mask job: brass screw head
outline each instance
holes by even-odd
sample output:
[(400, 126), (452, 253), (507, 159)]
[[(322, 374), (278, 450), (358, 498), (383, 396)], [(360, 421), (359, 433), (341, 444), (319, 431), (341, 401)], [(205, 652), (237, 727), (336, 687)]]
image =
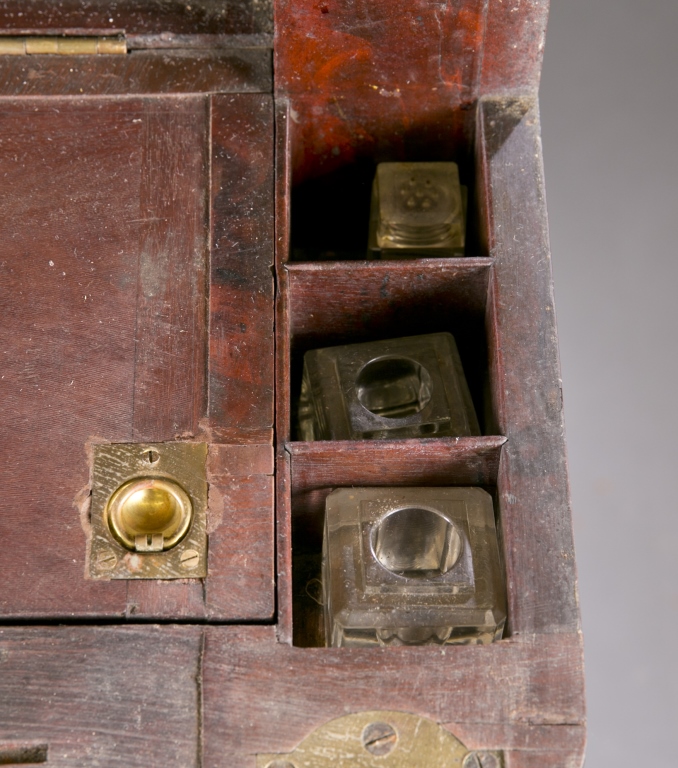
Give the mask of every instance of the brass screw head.
[(375, 722), (366, 726), (362, 734), (362, 742), (365, 749), (372, 754), (376, 756), (383, 756), (388, 754), (392, 751), (396, 744), (398, 737), (394, 728), (389, 724), (381, 722)]
[(198, 566), (200, 559), (199, 553), (195, 550), (191, 549), (187, 549), (181, 554), (180, 559), (180, 564), (182, 568), (188, 569), (192, 569)]
[(105, 550), (100, 552), (97, 558), (97, 564), (101, 569), (110, 570), (114, 568), (117, 563), (117, 557), (112, 550)]

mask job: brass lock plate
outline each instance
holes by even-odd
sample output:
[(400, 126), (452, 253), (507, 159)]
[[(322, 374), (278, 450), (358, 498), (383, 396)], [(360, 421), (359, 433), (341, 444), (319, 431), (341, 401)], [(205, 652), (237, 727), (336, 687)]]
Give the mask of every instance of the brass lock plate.
[(206, 527), (207, 493), (206, 470), (207, 447), (205, 443), (174, 442), (170, 443), (123, 443), (94, 446), (90, 511), (91, 537), (89, 544), (89, 576), (95, 579), (159, 579), (202, 578), (207, 576), (207, 540)]
[(432, 720), (407, 713), (395, 711), (367, 711), (351, 714), (325, 723), (314, 731), (289, 753), (257, 755), (257, 768), (423, 768), (503, 768), (502, 752), (494, 751), (470, 751), (454, 735)]

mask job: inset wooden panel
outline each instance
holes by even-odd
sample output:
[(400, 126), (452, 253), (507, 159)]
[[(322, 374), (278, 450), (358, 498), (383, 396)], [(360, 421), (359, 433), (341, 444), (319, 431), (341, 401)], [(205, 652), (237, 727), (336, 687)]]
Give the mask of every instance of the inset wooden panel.
[[(210, 142), (210, 103), (205, 97), (0, 101), (0, 169), (6, 184), (0, 203), (0, 235), (6, 244), (1, 263), (0, 300), (6, 321), (0, 331), (3, 351), (2, 478), (0, 551), (5, 563), (5, 588), (0, 599), (0, 615), (16, 618), (106, 617), (234, 620), (270, 620), (274, 610), (271, 452), (273, 371), (272, 180), (272, 98), (245, 95), (217, 98), (214, 154)], [(222, 423), (230, 424), (237, 441), (254, 443), (245, 459), (232, 446), (214, 447), (214, 486), (211, 498), (210, 589), (201, 580), (166, 582), (94, 582), (87, 578), (85, 565), (90, 447), (93, 443), (193, 439), (217, 442)], [(208, 272), (210, 177), (213, 181), (212, 218), (214, 225), (211, 358), (207, 360)], [(264, 462), (247, 465), (261, 449)], [(215, 418), (206, 418), (208, 395)]]
[(116, 628), (73, 627), (47, 628), (0, 628), (0, 762), (6, 754), (28, 758), (40, 754), (39, 747), (45, 748), (48, 768), (74, 768), (87, 765), (139, 767), (160, 766), (187, 768), (200, 766), (200, 728), (199, 724), (202, 630), (198, 628), (158, 627)]
[(215, 96), (212, 103), (212, 218), (209, 375), (209, 427), (220, 442), (271, 443), (273, 434), (274, 338), (273, 334), (274, 306), (273, 240), (274, 234), (273, 171), (273, 104), (271, 96), (255, 95)]
[(85, 533), (87, 526), (88, 445), (93, 441), (169, 440), (195, 433), (204, 398), (206, 213), (207, 159), (205, 152), (207, 105), (203, 97), (141, 100), (64, 100), (0, 102), (1, 170), (5, 184), (0, 206), (0, 236), (5, 244), (1, 266), (0, 299), (5, 319), (2, 328), (3, 369), (2, 462), (2, 549), (5, 566), (5, 588), (0, 599), (0, 614), (13, 617), (126, 615), (127, 583), (95, 583), (85, 578)]

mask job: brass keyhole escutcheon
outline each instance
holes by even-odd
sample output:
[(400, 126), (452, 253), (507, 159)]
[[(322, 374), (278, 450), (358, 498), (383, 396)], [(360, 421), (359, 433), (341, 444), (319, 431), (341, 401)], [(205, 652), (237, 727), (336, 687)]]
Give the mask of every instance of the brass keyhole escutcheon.
[(140, 477), (128, 481), (118, 488), (109, 499), (105, 513), (105, 519), (112, 534), (118, 542), (128, 549), (139, 552), (157, 552), (170, 549), (180, 542), (189, 530), (193, 512), (190, 497), (179, 484), (166, 478), (150, 477)]

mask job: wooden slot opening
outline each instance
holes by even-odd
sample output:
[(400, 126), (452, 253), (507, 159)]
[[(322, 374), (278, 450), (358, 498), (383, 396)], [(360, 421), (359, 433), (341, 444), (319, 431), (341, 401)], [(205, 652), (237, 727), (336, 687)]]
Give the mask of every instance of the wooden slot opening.
[(337, 262), (330, 264), (288, 264), (285, 268), (285, 297), (289, 337), (279, 340), (289, 346), (289, 377), (283, 375), (278, 391), (279, 399), (287, 395), (289, 410), (278, 425), (282, 439), (298, 439), (296, 424), (304, 355), (309, 350), (339, 345), (449, 331), (455, 338), (482, 434), (492, 434), (498, 421), (492, 405), (487, 324), (494, 322), (487, 303), (492, 261), (486, 258), (425, 260), (421, 262)]
[(460, 181), (467, 191), (466, 233), (464, 255), (472, 257), (488, 255), (480, 224), (479, 207), (476, 203), (476, 172), (473, 151), (475, 127), (475, 110), (453, 112), (420, 115), (419, 119), (404, 120), (402, 125), (393, 124), (394, 135), (374, 137), (372, 141), (361, 141), (358, 135), (350, 152), (341, 151), (339, 147), (327, 145), (317, 154), (309, 154), (301, 144), (310, 138), (301, 131), (292, 129), (293, 155), (296, 159), (291, 189), (290, 234), (290, 260), (295, 262), (334, 261), (341, 260), (358, 261), (366, 259), (372, 185), (378, 164), (382, 162), (418, 162), (453, 161), (459, 166)]
[(421, 487), (436, 486), (479, 486), (493, 496), (496, 516), (498, 508), (497, 483), (501, 450), (506, 438), (492, 436), (460, 439), (450, 438), (405, 440), (383, 443), (379, 441), (292, 443), (287, 447), (291, 470), (290, 501), (291, 545), (292, 554), (291, 596), (292, 642), (297, 647), (323, 647), (325, 643), (323, 616), (321, 570), (323, 533), (326, 496), (339, 487), (384, 486)]

